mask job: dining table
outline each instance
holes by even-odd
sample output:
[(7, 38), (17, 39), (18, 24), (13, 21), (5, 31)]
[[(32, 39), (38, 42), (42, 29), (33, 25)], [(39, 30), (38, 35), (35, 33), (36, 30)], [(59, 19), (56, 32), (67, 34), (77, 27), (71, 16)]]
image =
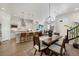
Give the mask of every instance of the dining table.
[(59, 40), (59, 39), (63, 37), (58, 35), (52, 35), (54, 36), (50, 37), (47, 35), (43, 36), (40, 36), (39, 38), (41, 42), (41, 45), (44, 44), (48, 46), (52, 45), (53, 44)]
[(59, 35), (54, 35), (51, 37), (50, 37), (47, 35), (43, 36), (41, 36), (39, 37), (40, 41), (40, 44), (43, 45), (43, 44), (47, 46), (47, 50), (46, 48), (45, 53), (47, 55), (49, 55), (50, 50), (48, 48), (50, 45), (55, 44), (58, 40), (59, 42), (60, 37), (61, 38), (63, 37)]

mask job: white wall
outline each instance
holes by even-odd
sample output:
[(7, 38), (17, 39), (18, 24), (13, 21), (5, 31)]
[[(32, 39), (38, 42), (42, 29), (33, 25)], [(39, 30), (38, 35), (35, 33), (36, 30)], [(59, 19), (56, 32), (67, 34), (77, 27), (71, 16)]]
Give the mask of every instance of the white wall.
[(2, 36), (2, 40), (1, 41), (9, 40), (10, 38), (10, 15), (4, 12), (0, 11), (0, 15), (1, 19), (2, 23), (1, 21), (2, 27), (1, 25)]
[[(79, 12), (75, 12), (73, 13), (64, 15), (63, 13), (63, 15), (56, 18), (57, 22), (56, 20), (56, 26), (55, 24), (56, 28), (56, 32), (58, 32), (62, 35), (66, 35), (67, 28), (68, 30), (69, 28), (68, 27), (64, 27), (64, 25), (67, 25), (71, 27), (75, 27), (77, 25), (73, 23), (76, 22), (78, 22), (79, 24)], [(60, 22), (60, 20), (63, 20), (63, 22)]]
[(78, 22), (79, 24), (79, 11), (74, 13), (73, 13), (69, 15), (69, 19), (73, 21), (74, 22)]
[[(56, 25), (56, 32), (59, 32), (61, 36), (62, 35), (66, 35), (67, 33), (67, 29), (69, 29), (69, 27), (65, 27), (64, 25), (67, 25), (71, 27), (75, 25), (74, 24), (72, 20), (69, 20), (71, 19), (67, 16), (63, 16), (65, 17), (57, 18)], [(60, 22), (61, 19), (63, 22)]]

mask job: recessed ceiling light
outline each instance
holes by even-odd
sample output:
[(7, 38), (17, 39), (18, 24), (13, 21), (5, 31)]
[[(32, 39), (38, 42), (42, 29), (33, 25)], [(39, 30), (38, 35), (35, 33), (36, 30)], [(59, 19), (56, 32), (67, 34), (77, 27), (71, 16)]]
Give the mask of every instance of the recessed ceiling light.
[(79, 8), (75, 8), (75, 10), (79, 10)]
[(5, 10), (5, 8), (0, 8), (3, 10)]

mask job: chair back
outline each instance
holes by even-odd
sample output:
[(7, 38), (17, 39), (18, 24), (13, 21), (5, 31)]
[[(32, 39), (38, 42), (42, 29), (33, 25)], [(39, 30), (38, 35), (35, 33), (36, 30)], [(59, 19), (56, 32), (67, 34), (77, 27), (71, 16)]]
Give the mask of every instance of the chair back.
[(62, 57), (63, 53), (65, 54), (66, 50), (65, 47), (66, 39), (66, 35), (64, 39), (63, 37), (63, 40), (60, 51), (60, 54)]
[(26, 37), (26, 32), (22, 33), (21, 32), (20, 37)]
[(35, 33), (33, 36), (33, 46), (37, 45), (39, 50), (40, 50), (40, 44), (39, 35)]
[(28, 33), (31, 35), (29, 36), (33, 36), (33, 32)]
[(41, 30), (39, 33), (39, 36), (42, 36), (43, 35)]

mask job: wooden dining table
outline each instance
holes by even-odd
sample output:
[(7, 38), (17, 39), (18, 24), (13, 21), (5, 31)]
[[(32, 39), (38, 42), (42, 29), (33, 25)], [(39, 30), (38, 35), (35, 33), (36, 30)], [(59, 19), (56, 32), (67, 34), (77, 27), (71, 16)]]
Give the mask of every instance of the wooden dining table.
[(50, 45), (54, 44), (61, 38), (63, 37), (58, 35), (53, 35), (52, 37), (46, 36), (41, 36), (40, 39), (40, 44), (42, 45), (43, 44), (47, 46), (47, 49), (45, 50), (45, 54), (48, 55), (49, 55), (50, 50), (48, 48)]
[(59, 40), (62, 36), (54, 35), (51, 37), (50, 37), (46, 35), (47, 36), (42, 36), (40, 37), (40, 41), (42, 41), (41, 45), (42, 44), (46, 44), (45, 45), (49, 46), (53, 44)]

